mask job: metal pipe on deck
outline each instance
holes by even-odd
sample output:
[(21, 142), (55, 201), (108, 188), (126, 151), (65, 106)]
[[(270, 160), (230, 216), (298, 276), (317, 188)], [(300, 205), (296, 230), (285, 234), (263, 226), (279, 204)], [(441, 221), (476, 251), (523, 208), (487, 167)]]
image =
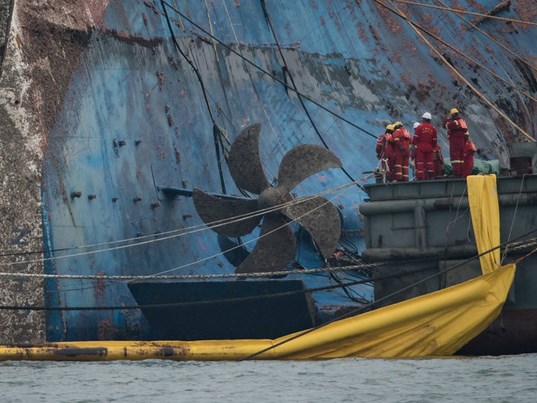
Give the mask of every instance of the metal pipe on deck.
[[(455, 197), (432, 198), (428, 199), (400, 200), (374, 201), (360, 205), (359, 209), (361, 214), (365, 216), (372, 216), (382, 214), (388, 214), (414, 211), (418, 208), (428, 211), (443, 209), (454, 209), (461, 208), (466, 209), (468, 206), (468, 197), (453, 196)], [(537, 205), (537, 191), (532, 193), (510, 194), (499, 195), (499, 201), (500, 207), (517, 205), (521, 206), (530, 205)]]
[(475, 245), (459, 245), (455, 246), (440, 247), (416, 248), (367, 248), (363, 253), (363, 258), (369, 262), (374, 262), (391, 260), (414, 259), (437, 259), (441, 258), (446, 259), (460, 259), (475, 256), (477, 253), (477, 249)]

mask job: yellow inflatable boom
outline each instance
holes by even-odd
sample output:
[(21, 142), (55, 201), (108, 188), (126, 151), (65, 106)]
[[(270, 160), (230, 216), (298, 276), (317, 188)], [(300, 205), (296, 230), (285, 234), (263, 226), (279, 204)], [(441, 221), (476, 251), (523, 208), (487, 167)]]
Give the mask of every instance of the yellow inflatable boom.
[[(16, 347), (0, 346), (0, 359), (41, 360), (127, 360), (156, 359), (189, 360), (241, 360), (255, 355), (255, 359), (305, 360), (351, 357), (393, 358), (452, 355), (486, 328), (499, 314), (512, 283), (516, 268), (514, 264), (498, 267), (499, 254), (481, 261), (483, 275), (464, 283), (363, 314), (340, 320), (318, 328), (285, 336), (274, 340), (214, 340), (192, 341), (124, 342), (115, 341), (51, 343), (41, 346)], [(499, 213), (497, 208), (496, 179), (494, 175), (470, 177), (467, 181), (474, 230), (480, 251), (490, 250), (499, 244)]]

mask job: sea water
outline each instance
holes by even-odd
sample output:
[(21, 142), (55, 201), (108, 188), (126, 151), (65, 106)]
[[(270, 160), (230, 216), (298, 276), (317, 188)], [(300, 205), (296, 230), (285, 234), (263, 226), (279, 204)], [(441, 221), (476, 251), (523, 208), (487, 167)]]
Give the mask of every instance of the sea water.
[(236, 362), (177, 362), (152, 360), (136, 362), (83, 363), (79, 362), (0, 362), (0, 402), (331, 402), (537, 402), (537, 354), (514, 356), (467, 358), (415, 359), (410, 360), (390, 359), (343, 359), (323, 361), (282, 361), (276, 362), (258, 361)]

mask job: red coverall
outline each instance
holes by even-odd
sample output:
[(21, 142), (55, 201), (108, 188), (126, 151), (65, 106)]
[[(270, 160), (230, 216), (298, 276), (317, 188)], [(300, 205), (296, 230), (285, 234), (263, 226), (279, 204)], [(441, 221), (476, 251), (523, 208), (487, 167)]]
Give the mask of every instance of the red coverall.
[(476, 151), (476, 147), (472, 141), (467, 141), (465, 145), (464, 152), (464, 160), (462, 170), (462, 177), (465, 178), (470, 175), (471, 175), (473, 170), (474, 164), (474, 160), (473, 156)]
[(401, 181), (405, 182), (409, 180), (408, 169), (409, 164), (410, 148), (411, 134), (402, 126), (395, 130), (392, 136), (392, 140), (394, 145), (394, 180)]
[(434, 159), (433, 153), (437, 143), (437, 130), (430, 122), (424, 121), (415, 129), (415, 133), (411, 143), (416, 147), (415, 155), (416, 161), (416, 180), (434, 179), (434, 167), (433, 163)]
[(435, 178), (439, 178), (443, 177), (443, 164), (444, 166), (443, 156), (439, 145), (438, 142), (433, 152), (434, 160), (434, 164)]
[(392, 140), (392, 134), (390, 131), (386, 131), (386, 132), (378, 137), (376, 145), (376, 150), (377, 158), (381, 161), (381, 165), (382, 169), (386, 172), (386, 180), (393, 180), (394, 166), (394, 148)]
[(448, 130), (448, 137), (450, 145), (450, 157), (453, 168), (453, 175), (456, 177), (461, 177), (462, 173), (462, 167), (464, 160), (464, 148), (469, 136), (466, 123), (458, 114), (447, 119), (444, 123), (444, 127)]

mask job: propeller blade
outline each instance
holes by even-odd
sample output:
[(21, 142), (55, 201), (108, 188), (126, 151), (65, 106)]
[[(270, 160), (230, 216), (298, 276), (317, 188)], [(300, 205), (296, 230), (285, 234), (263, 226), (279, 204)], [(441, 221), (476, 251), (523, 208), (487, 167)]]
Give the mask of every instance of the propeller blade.
[(261, 125), (257, 123), (242, 130), (230, 149), (228, 161), (228, 165), (231, 175), (236, 183), (239, 187), (255, 194), (259, 194), (270, 185), (269, 184), (262, 167), (259, 154), (259, 136)]
[[(311, 235), (318, 247), (323, 257), (326, 258), (333, 252), (337, 245), (341, 234), (341, 222), (339, 213), (333, 204), (327, 200), (321, 197), (316, 197), (291, 205), (282, 211), (287, 217), (300, 223)], [(297, 202), (302, 199), (296, 199)]]
[(300, 145), (287, 152), (283, 158), (279, 168), (278, 177), (278, 186), (289, 192), (302, 181), (312, 175), (330, 168), (338, 168), (342, 166), (341, 162), (337, 156), (329, 150), (319, 145), (307, 144)]
[(233, 219), (240, 215), (252, 213), (257, 211), (257, 199), (233, 199), (217, 197), (204, 192), (198, 189), (194, 189), (192, 195), (195, 207), (202, 220), (212, 229), (218, 233), (224, 235), (231, 237), (238, 237), (250, 233), (259, 223), (262, 217), (258, 216), (244, 219), (240, 219), (229, 224), (214, 227), (209, 224), (222, 220)]
[(260, 237), (250, 255), (236, 268), (236, 273), (257, 273), (282, 271), (285, 267), (294, 257), (296, 246), (296, 239), (291, 229), (287, 226), (288, 220), (284, 217), (278, 214), (268, 214), (264, 216)]

